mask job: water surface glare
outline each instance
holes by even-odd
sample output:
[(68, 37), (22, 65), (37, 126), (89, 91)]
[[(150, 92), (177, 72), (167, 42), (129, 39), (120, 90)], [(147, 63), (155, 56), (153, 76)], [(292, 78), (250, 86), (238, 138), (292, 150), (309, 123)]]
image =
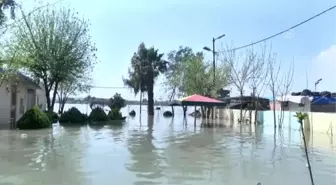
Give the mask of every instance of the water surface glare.
[[(273, 128), (263, 127), (251, 128), (245, 125), (240, 133), (240, 128), (227, 126), (219, 128), (209, 128), (193, 127), (192, 118), (185, 127), (181, 118), (167, 119), (161, 117), (149, 122), (139, 123), (138, 119), (131, 119), (122, 127), (107, 126), (103, 127), (62, 127), (56, 124), (50, 129), (34, 131), (0, 131), (0, 185), (109, 185), (113, 184), (124, 185), (150, 185), (154, 184), (181, 185), (206, 185), (213, 184), (220, 185), (224, 184), (233, 185), (255, 185), (260, 181), (262, 185), (305, 184), (310, 184), (309, 173), (306, 164), (304, 151), (299, 131), (286, 129), (273, 135)], [(326, 149), (315, 147), (310, 149), (311, 162), (316, 185), (335, 185), (336, 160), (334, 148)], [(21, 133), (27, 134), (27, 138), (20, 137)]]

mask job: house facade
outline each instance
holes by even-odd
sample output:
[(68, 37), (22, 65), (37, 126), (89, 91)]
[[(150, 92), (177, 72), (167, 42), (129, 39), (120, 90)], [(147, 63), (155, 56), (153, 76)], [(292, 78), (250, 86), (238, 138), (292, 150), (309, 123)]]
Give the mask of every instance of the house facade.
[(11, 129), (16, 128), (15, 124), (17, 120), (21, 118), (26, 111), (30, 109), (35, 105), (39, 106), (41, 110), (45, 110), (46, 106), (45, 96), (43, 89), (35, 83), (29, 78), (20, 73), (6, 80), (4, 80), (0, 87), (0, 128), (5, 129)]

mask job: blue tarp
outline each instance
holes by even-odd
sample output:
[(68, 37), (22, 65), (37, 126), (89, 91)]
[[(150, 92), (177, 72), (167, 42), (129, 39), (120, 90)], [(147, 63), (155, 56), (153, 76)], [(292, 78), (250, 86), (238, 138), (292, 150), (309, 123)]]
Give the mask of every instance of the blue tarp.
[(332, 97), (315, 96), (314, 96), (311, 104), (316, 105), (332, 104), (335, 104), (336, 102), (336, 98)]

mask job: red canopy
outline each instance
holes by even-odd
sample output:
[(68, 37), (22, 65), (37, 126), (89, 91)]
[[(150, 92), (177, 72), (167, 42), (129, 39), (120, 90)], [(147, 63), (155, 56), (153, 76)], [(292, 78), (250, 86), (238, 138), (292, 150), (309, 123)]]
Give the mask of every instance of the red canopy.
[(179, 99), (180, 104), (185, 105), (192, 105), (201, 106), (205, 105), (212, 106), (216, 106), (225, 105), (225, 103), (221, 101), (215, 99), (200, 95), (196, 94), (183, 98)]
[(199, 102), (214, 103), (219, 103), (223, 102), (212, 98), (207, 97), (196, 94), (194, 94), (194, 95), (186, 97), (181, 99), (182, 102)]

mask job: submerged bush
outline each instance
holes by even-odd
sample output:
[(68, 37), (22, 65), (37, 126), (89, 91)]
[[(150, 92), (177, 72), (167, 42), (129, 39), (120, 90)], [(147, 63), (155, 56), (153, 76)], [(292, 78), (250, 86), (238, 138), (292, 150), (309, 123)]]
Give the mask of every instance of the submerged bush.
[(45, 111), (44, 112), (48, 117), (52, 124), (53, 123), (54, 123), (58, 121), (59, 119), (59, 115), (57, 113), (53, 112), (49, 113), (51, 112)]
[(136, 112), (133, 110), (129, 112), (129, 115), (133, 117), (136, 115)]
[(86, 122), (87, 120), (87, 115), (81, 113), (77, 108), (73, 107), (67, 111), (62, 114), (59, 119), (59, 122), (62, 123), (82, 123), (82, 124)]
[(51, 122), (46, 114), (40, 110), (37, 106), (34, 106), (34, 107), (26, 112), (17, 122), (17, 128), (22, 129), (38, 129), (47, 128), (51, 126)]
[(92, 121), (108, 121), (109, 119), (104, 110), (100, 107), (95, 107), (97, 108), (94, 108), (91, 112), (89, 116), (89, 120)]
[(165, 111), (163, 114), (164, 117), (172, 117), (173, 115), (173, 113), (169, 111)]
[(114, 120), (122, 120), (123, 118), (121, 113), (119, 109), (115, 108), (116, 109), (111, 109), (113, 110), (109, 111), (108, 115), (109, 119)]

